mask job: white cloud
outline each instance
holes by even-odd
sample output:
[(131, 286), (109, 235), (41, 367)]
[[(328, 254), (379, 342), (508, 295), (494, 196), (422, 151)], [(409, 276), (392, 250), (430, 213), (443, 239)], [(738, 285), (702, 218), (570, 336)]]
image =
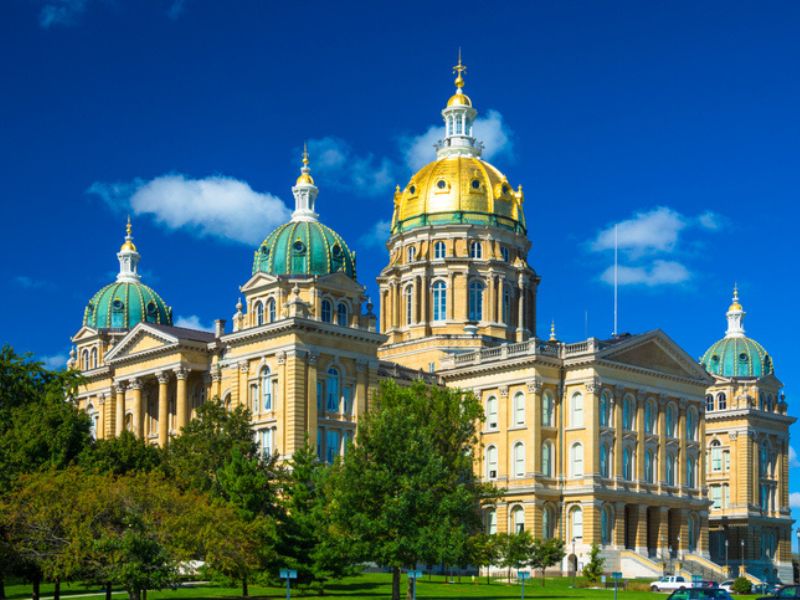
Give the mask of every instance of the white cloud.
[(45, 289), (53, 287), (53, 286), (50, 282), (33, 278), (28, 276), (17, 276), (12, 280), (15, 285), (24, 289), (36, 290), (37, 289)]
[[(677, 284), (687, 282), (691, 277), (691, 272), (682, 264), (676, 261), (654, 260), (651, 265), (634, 267), (628, 266), (620, 266), (618, 270), (618, 285), (636, 285), (655, 286), (667, 284)], [(601, 276), (602, 280), (610, 285), (614, 283), (614, 269), (612, 265), (606, 269)]]
[(94, 183), (87, 191), (101, 197), (113, 208), (128, 210), (138, 215), (151, 214), (157, 222), (171, 229), (184, 229), (201, 236), (210, 236), (247, 244), (257, 244), (274, 227), (288, 220), (290, 212), (281, 199), (268, 193), (255, 192), (246, 182), (223, 176), (213, 176), (202, 179), (191, 179), (181, 174), (168, 174), (145, 182), (138, 180), (131, 183)]
[(789, 503), (791, 508), (800, 508), (800, 492), (792, 492), (789, 496)]
[(67, 27), (76, 24), (82, 14), (86, 12), (88, 0), (49, 0), (42, 8), (39, 14), (39, 23), (42, 28), (47, 29), (57, 26)]
[[(683, 242), (686, 232), (692, 230), (719, 231), (724, 225), (724, 219), (718, 214), (707, 211), (695, 217), (687, 216), (668, 207), (662, 206), (651, 210), (637, 212), (632, 217), (601, 230), (589, 244), (590, 251), (599, 252), (610, 252), (617, 244), (623, 263), (619, 265), (618, 280), (620, 285), (643, 285), (648, 286), (684, 284), (693, 277), (688, 267), (673, 258), (675, 254), (687, 255), (687, 246)], [(599, 276), (602, 281), (613, 285), (613, 267), (609, 267)]]
[[(505, 123), (502, 116), (498, 111), (490, 109), (485, 116), (478, 117), (475, 122), (473, 132), (476, 138), (484, 144), (483, 158), (490, 160), (502, 155), (511, 155), (513, 148), (511, 140), (512, 135)], [(435, 159), (434, 144), (443, 138), (445, 133), (443, 126), (430, 126), (425, 132), (417, 136), (401, 139), (401, 146), (407, 166), (415, 171)]]
[(794, 468), (795, 467), (800, 467), (800, 461), (795, 450), (792, 446), (789, 446), (789, 466)]
[(43, 363), (45, 368), (51, 370), (58, 370), (66, 368), (68, 357), (65, 353), (57, 353), (59, 354), (40, 356), (39, 360)]
[(197, 315), (190, 315), (186, 316), (178, 316), (173, 323), (175, 327), (178, 327), (204, 331), (214, 331), (214, 328), (213, 324), (209, 325), (203, 324)]
[(391, 224), (391, 220), (382, 220), (377, 222), (364, 234), (358, 240), (365, 246), (373, 246), (381, 247), (385, 244), (389, 237)]
[(380, 158), (370, 153), (362, 155), (357, 154), (348, 143), (339, 138), (329, 137), (309, 140), (308, 144), (311, 163), (312, 175), (317, 176), (317, 184), (321, 187), (329, 186), (339, 189), (358, 192), (364, 195), (377, 195), (385, 193), (393, 186), (395, 168), (387, 157)]

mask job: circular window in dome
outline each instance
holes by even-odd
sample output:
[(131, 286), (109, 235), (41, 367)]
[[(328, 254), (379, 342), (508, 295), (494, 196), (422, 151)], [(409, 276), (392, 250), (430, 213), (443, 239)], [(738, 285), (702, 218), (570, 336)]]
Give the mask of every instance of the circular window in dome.
[(263, 246), (261, 248), (261, 253), (266, 257), (268, 257), (270, 253), (269, 247)]
[(121, 310), (125, 307), (122, 301), (118, 299), (117, 299), (113, 301), (112, 306), (114, 310)]
[(157, 308), (156, 304), (152, 301), (149, 301), (147, 305), (147, 311), (149, 314), (153, 314), (157, 312)]
[(413, 185), (412, 184), (409, 188), (409, 191), (411, 194), (415, 194), (416, 192), (416, 187)]
[(438, 180), (436, 184), (439, 189), (442, 190), (446, 188), (447, 186), (445, 180), (441, 179), (439, 180)]
[(509, 191), (509, 186), (504, 184), (502, 187), (502, 192), (503, 194), (507, 194)]
[(711, 358), (712, 362), (719, 362), (720, 359), (718, 355), (713, 355)]
[(477, 179), (473, 179), (471, 183), (472, 188), (476, 190), (478, 190), (480, 187), (480, 181)]
[(748, 361), (748, 357), (746, 353), (740, 353), (739, 358), (741, 362), (746, 362)]
[(335, 244), (332, 249), (332, 253), (334, 257), (339, 258), (342, 252), (341, 247), (337, 244)]
[(303, 253), (305, 250), (305, 244), (300, 240), (296, 240), (293, 245), (293, 248), (296, 253)]

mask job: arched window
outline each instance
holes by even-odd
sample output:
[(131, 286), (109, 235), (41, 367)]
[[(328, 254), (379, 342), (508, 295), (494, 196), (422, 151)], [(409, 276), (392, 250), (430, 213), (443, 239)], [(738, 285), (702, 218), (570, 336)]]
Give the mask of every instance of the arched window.
[(473, 241), (470, 245), (470, 258), (477, 259), (482, 259), (482, 243), (478, 241)]
[(487, 479), (496, 479), (498, 475), (497, 468), (498, 463), (497, 458), (498, 452), (496, 446), (489, 446), (486, 451), (486, 457)]
[(486, 421), (489, 429), (497, 429), (498, 425), (498, 402), (496, 396), (490, 396), (487, 401), (486, 410)]
[(668, 453), (666, 461), (666, 483), (671, 486), (675, 485), (676, 476), (677, 468), (677, 456), (673, 453)]
[(525, 425), (525, 396), (523, 392), (517, 392), (514, 396), (513, 404), (514, 410), (514, 425)]
[(674, 438), (675, 436), (675, 409), (673, 405), (669, 404), (666, 409), (665, 422), (666, 431), (665, 433), (667, 437)]
[(261, 372), (261, 387), (262, 405), (265, 411), (272, 410), (272, 382), (270, 370), (267, 366)]
[(547, 427), (552, 427), (554, 418), (554, 398), (552, 392), (546, 389), (542, 396), (542, 426)]
[(765, 477), (768, 473), (769, 454), (769, 450), (766, 442), (762, 442), (759, 453), (759, 472), (762, 477)]
[(81, 369), (86, 370), (90, 369), (90, 362), (89, 353), (88, 349), (84, 349), (81, 354), (82, 357), (81, 362)]
[(504, 262), (509, 262), (509, 256), (510, 258), (509, 249), (505, 246), (501, 246), (500, 250), (501, 252), (501, 257)]
[(271, 323), (275, 322), (276, 318), (276, 303), (274, 299), (270, 298), (267, 302), (267, 314), (268, 322)]
[(98, 364), (98, 355), (97, 348), (93, 348), (91, 352), (91, 367), (92, 369), (97, 368)]
[(653, 483), (654, 481), (655, 462), (653, 450), (649, 449), (645, 451), (644, 466), (644, 475), (645, 481), (649, 483)]
[(510, 318), (511, 312), (511, 289), (508, 284), (504, 283), (502, 287), (503, 291), (502, 302), (502, 322), (507, 325), (511, 324)]
[(688, 552), (695, 552), (697, 547), (697, 542), (699, 535), (699, 521), (693, 513), (689, 515), (688, 522)]
[(571, 538), (576, 539), (582, 539), (583, 535), (583, 516), (581, 507), (575, 505), (570, 511)]
[(722, 470), (722, 454), (721, 443), (719, 440), (715, 440), (710, 443), (711, 465), (711, 472), (718, 472)]
[(706, 408), (706, 412), (712, 412), (714, 409), (714, 398), (712, 394), (708, 394), (705, 398)]
[(600, 461), (600, 472), (602, 477), (606, 478), (610, 477), (610, 467), (609, 463), (610, 453), (608, 444), (604, 443), (600, 447), (599, 459)]
[(263, 305), (261, 301), (256, 301), (255, 306), (256, 326), (264, 325), (264, 309)]
[(695, 461), (693, 457), (687, 455), (686, 460), (686, 478), (685, 485), (690, 488), (695, 488)]
[(273, 431), (270, 427), (266, 429), (260, 430), (259, 443), (260, 448), (263, 459), (268, 459), (272, 455), (273, 449)]
[(446, 285), (442, 280), (434, 282), (432, 290), (433, 300), (433, 321), (444, 321), (446, 318), (446, 312), (447, 292)]
[(773, 399), (770, 393), (767, 396), (766, 407), (766, 411), (768, 412), (772, 412), (773, 406)]
[(338, 412), (339, 408), (340, 394), (340, 379), (338, 370), (332, 367), (328, 369), (327, 374), (326, 390), (327, 394), (326, 408), (328, 412)]
[(626, 480), (633, 480), (633, 462), (632, 451), (628, 446), (623, 449), (623, 478)]
[(571, 473), (572, 477), (583, 476), (583, 447), (581, 443), (574, 443), (570, 450)]
[(520, 533), (524, 531), (524, 511), (523, 507), (519, 506), (515, 506), (511, 512), (511, 519), (512, 531), (515, 533)]
[(469, 321), (481, 321), (483, 316), (483, 292), (484, 286), (480, 281), (474, 280), (469, 283)]
[(434, 259), (442, 259), (446, 257), (446, 247), (444, 241), (437, 241), (434, 245)]
[(648, 400), (645, 404), (645, 433), (651, 434), (655, 432), (657, 415), (657, 408), (654, 401)]
[(608, 427), (610, 419), (610, 392), (607, 390), (603, 390), (600, 397), (599, 406), (599, 421), (601, 427)]
[(517, 442), (513, 448), (514, 472), (515, 477), (520, 478), (525, 477), (525, 451), (524, 446), (521, 442)]
[(552, 477), (553, 473), (552, 469), (553, 457), (553, 445), (549, 442), (542, 443), (541, 462), (541, 471), (543, 476), (548, 477)]
[(626, 395), (623, 401), (623, 428), (627, 430), (633, 430), (634, 417), (635, 413), (634, 400), (632, 396)]
[(405, 320), (407, 325), (411, 325), (413, 322), (413, 286), (410, 285), (405, 288), (404, 292), (405, 306)]
[(692, 441), (696, 440), (697, 418), (696, 414), (693, 408), (686, 411), (686, 431), (685, 435), (687, 440)]
[(717, 406), (718, 410), (725, 410), (727, 406), (726, 398), (726, 394), (721, 392), (717, 394)]
[(326, 299), (322, 301), (321, 308), (321, 318), (323, 322), (331, 323), (332, 319), (332, 303)]
[(89, 404), (86, 409), (86, 413), (87, 413), (90, 419), (90, 434), (92, 438), (96, 440), (97, 438), (99, 423), (99, 415), (92, 404)]
[(576, 392), (572, 395), (570, 408), (571, 412), (570, 417), (570, 422), (573, 427), (582, 427), (584, 424), (583, 397), (580, 392)]
[(497, 515), (495, 509), (488, 509), (486, 512), (486, 534), (493, 535), (497, 533)]
[(606, 545), (610, 544), (612, 539), (613, 517), (612, 509), (608, 504), (602, 507), (601, 518), (601, 544)]
[(410, 263), (414, 261), (415, 254), (415, 250), (414, 246), (411, 246), (407, 247), (407, 262)]
[(542, 537), (545, 539), (550, 539), (554, 537), (555, 531), (555, 512), (551, 505), (545, 505), (542, 515)]
[(762, 391), (759, 394), (759, 407), (761, 410), (765, 410), (765, 395)]
[(341, 301), (337, 306), (337, 324), (344, 327), (348, 326), (348, 309), (346, 305)]

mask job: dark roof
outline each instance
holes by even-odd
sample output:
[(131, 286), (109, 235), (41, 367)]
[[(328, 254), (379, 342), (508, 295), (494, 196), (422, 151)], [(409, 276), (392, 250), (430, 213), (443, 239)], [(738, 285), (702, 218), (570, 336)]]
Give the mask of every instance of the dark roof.
[(212, 342), (217, 338), (214, 333), (205, 331), (192, 329), (188, 328), (171, 326), (162, 324), (157, 324), (147, 323), (147, 326), (182, 339), (185, 339), (207, 343)]

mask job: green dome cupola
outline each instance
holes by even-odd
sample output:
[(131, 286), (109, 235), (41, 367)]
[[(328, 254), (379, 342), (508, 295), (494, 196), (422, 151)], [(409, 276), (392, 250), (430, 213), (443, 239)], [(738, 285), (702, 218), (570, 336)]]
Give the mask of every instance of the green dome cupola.
[(295, 200), (295, 209), (289, 222), (282, 225), (270, 233), (254, 253), (253, 275), (260, 272), (276, 275), (303, 277), (314, 276), (322, 276), (341, 271), (352, 279), (356, 279), (356, 257), (339, 234), (320, 222), (315, 211), (315, 204), (318, 193), (308, 165), (308, 151), (304, 150), (301, 173), (292, 189)]
[(733, 300), (727, 313), (728, 326), (725, 337), (712, 345), (703, 355), (701, 363), (710, 374), (728, 378), (761, 378), (775, 373), (771, 357), (760, 343), (745, 336), (743, 321), (745, 314), (738, 297), (738, 291), (735, 287)]
[(129, 218), (125, 240), (117, 256), (121, 266), (116, 281), (101, 288), (91, 299), (85, 307), (83, 321), (84, 326), (100, 330), (130, 329), (140, 322), (145, 322), (172, 325), (172, 310), (154, 290), (141, 282), (138, 267), (140, 256), (132, 240), (130, 219)]

